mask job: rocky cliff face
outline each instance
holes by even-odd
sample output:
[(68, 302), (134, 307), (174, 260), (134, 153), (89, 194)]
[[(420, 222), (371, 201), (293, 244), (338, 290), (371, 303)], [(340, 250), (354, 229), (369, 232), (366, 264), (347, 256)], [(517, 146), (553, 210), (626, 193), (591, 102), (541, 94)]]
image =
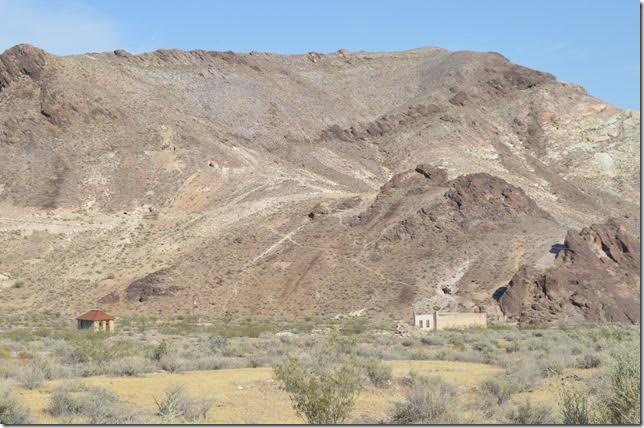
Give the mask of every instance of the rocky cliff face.
[(563, 247), (557, 250), (556, 265), (544, 271), (540, 271), (523, 266), (512, 279), (507, 289), (499, 301), (503, 312), (521, 321), (544, 322), (559, 320), (570, 322), (609, 322), (638, 323), (640, 318), (639, 294), (640, 274), (640, 241), (629, 235), (622, 224), (614, 219), (610, 219), (606, 224), (595, 224), (580, 231), (571, 230), (567, 234)]
[(144, 310), (161, 314), (189, 313), (196, 294), (201, 312), (291, 316), (359, 312), (380, 316), (408, 316), (412, 304), (429, 299), (462, 308), (482, 307), (489, 312), (499, 312), (496, 291), (507, 285), (522, 264), (541, 271), (556, 263), (551, 247), (562, 244), (567, 230), (619, 217), (626, 234), (639, 237), (639, 113), (620, 110), (588, 95), (582, 87), (558, 81), (552, 75), (513, 64), (497, 53), (453, 52), (436, 48), (391, 53), (345, 52), (283, 56), (273, 54), (163, 50), (135, 56), (123, 51), (57, 57), (29, 45), (19, 45), (0, 54), (0, 309), (26, 311), (35, 308), (72, 312), (99, 304), (115, 314)]

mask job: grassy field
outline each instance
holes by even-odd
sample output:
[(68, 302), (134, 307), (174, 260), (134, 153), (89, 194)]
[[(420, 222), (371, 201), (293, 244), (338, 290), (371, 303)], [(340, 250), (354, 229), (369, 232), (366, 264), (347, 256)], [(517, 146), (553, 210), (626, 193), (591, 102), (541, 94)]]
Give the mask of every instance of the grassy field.
[[(337, 354), (337, 361), (350, 361), (362, 368), (363, 362), (385, 366), (383, 381), (379, 386), (366, 378), (354, 406), (345, 422), (362, 423), (391, 422), (396, 405), (409, 401), (410, 381), (416, 376), (437, 376), (455, 390), (450, 402), (438, 403), (457, 410), (459, 423), (489, 423), (562, 422), (561, 400), (563, 387), (572, 385), (595, 403), (599, 401), (616, 353), (639, 352), (639, 326), (604, 325), (568, 326), (515, 326), (499, 325), (483, 330), (445, 331), (402, 337), (395, 334), (393, 322), (360, 318), (343, 320), (313, 319), (294, 321), (283, 320), (183, 318), (159, 320), (148, 318), (121, 319), (115, 335), (78, 333), (63, 316), (34, 314), (20, 317), (0, 317), (0, 381), (8, 387), (31, 420), (36, 423), (139, 422), (185, 422), (162, 419), (158, 402), (169, 387), (184, 385), (186, 395), (212, 403), (203, 416), (193, 421), (213, 423), (295, 423), (304, 421), (293, 410), (290, 399), (272, 368), (292, 355), (308, 358), (315, 355)], [(112, 402), (109, 408), (79, 410), (77, 402), (63, 402), (73, 410), (55, 410), (56, 394), (80, 381), (89, 392), (67, 393), (66, 399), (83, 394)], [(136, 415), (140, 419), (118, 419), (120, 413)]]

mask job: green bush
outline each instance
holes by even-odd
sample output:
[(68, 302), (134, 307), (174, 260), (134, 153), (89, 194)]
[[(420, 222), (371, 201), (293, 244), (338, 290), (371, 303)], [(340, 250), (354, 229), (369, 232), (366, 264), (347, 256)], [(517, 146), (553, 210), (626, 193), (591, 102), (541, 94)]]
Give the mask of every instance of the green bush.
[(32, 423), (31, 417), (29, 412), (23, 404), (19, 402), (17, 397), (8, 385), (0, 385), (0, 424), (11, 425), (28, 424)]
[(403, 402), (397, 403), (393, 411), (391, 423), (396, 424), (451, 424), (458, 423), (458, 406), (456, 402), (457, 397), (455, 388), (438, 377), (425, 377), (414, 375), (408, 380), (409, 388), (406, 398)]
[(328, 361), (313, 368), (297, 359), (289, 357), (286, 363), (274, 366), (275, 375), (282, 383), (282, 387), (289, 395), (295, 412), (310, 424), (337, 424), (345, 420), (353, 408), (354, 401), (361, 387), (360, 375), (354, 364), (350, 363), (333, 365), (329, 368)]

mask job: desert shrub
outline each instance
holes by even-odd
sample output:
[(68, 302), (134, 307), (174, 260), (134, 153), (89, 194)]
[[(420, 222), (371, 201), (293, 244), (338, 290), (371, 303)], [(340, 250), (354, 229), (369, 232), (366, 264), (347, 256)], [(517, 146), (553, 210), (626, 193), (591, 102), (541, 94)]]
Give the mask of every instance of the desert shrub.
[(543, 377), (550, 378), (548, 377), (558, 376), (562, 374), (565, 368), (564, 363), (559, 359), (548, 358), (540, 361), (539, 365), (541, 369), (541, 373)]
[(34, 389), (38, 387), (42, 384), (45, 379), (45, 375), (44, 375), (42, 370), (36, 366), (32, 364), (22, 369), (18, 373), (18, 381), (25, 387), (29, 389)]
[(529, 425), (540, 425), (547, 424), (552, 422), (552, 409), (543, 403), (534, 404), (527, 400), (519, 405), (510, 409), (507, 416), (507, 422), (512, 424)]
[(591, 413), (591, 409), (588, 392), (579, 388), (568, 384), (564, 384), (561, 391), (559, 401), (559, 407), (562, 419), (562, 423), (568, 425), (587, 425), (594, 422), (594, 418)]
[(49, 358), (37, 357), (32, 362), (33, 365), (39, 369), (42, 373), (45, 379), (50, 380), (70, 377), (72, 373), (69, 367), (63, 365)]
[(283, 361), (283, 357), (279, 355), (269, 354), (265, 354), (263, 355), (251, 355), (248, 359), (248, 366), (253, 368), (260, 367), (270, 367)]
[(184, 385), (176, 385), (165, 389), (164, 396), (159, 399), (155, 397), (154, 399), (158, 409), (157, 414), (164, 422), (186, 421), (191, 422), (204, 421), (212, 405), (212, 400), (195, 398), (186, 393)]
[(211, 325), (207, 330), (207, 332), (214, 336), (218, 336), (230, 338), (235, 337), (246, 337), (257, 338), (264, 333), (273, 333), (277, 330), (277, 326), (268, 320), (259, 320), (245, 319), (236, 322), (218, 323)]
[(473, 350), (480, 352), (493, 352), (494, 348), (490, 342), (488, 341), (479, 340), (471, 344)]
[(77, 394), (72, 394), (86, 390), (87, 386), (80, 383), (74, 382), (72, 383), (65, 383), (58, 387), (52, 391), (49, 409), (50, 413), (54, 416), (61, 417), (68, 417), (80, 415), (82, 406), (81, 397)]
[(142, 354), (144, 350), (139, 342), (130, 339), (124, 338), (111, 337), (102, 342), (103, 350), (103, 354), (100, 359), (102, 361), (118, 359)]
[(136, 357), (126, 357), (112, 362), (109, 366), (108, 372), (117, 376), (136, 376), (145, 372), (149, 372), (155, 370), (154, 365), (147, 361), (141, 357)]
[(372, 385), (378, 388), (385, 388), (392, 378), (392, 371), (391, 367), (385, 365), (379, 360), (375, 358), (369, 358), (361, 361), (361, 367), (363, 368), (368, 379)]
[(600, 357), (594, 355), (588, 354), (584, 354), (576, 359), (574, 366), (577, 368), (584, 369), (596, 368), (600, 366), (602, 362)]
[(457, 423), (458, 407), (455, 403), (456, 401), (456, 392), (455, 388), (438, 377), (424, 377), (412, 375), (408, 382), (409, 388), (404, 401), (397, 403), (393, 411), (391, 423), (396, 424), (450, 424)]
[(1, 347), (0, 345), (0, 358), (10, 358), (12, 353), (11, 351), (12, 351), (11, 347), (6, 345), (2, 345)]
[(12, 389), (7, 385), (0, 385), (0, 424), (10, 425), (29, 424), (32, 422), (30, 414), (28, 410), (18, 399)]
[(159, 362), (165, 357), (174, 351), (173, 350), (171, 344), (164, 339), (154, 349), (151, 356), (153, 360)]
[(219, 352), (223, 350), (227, 346), (228, 342), (228, 338), (218, 335), (210, 335), (207, 340), (207, 344), (210, 351), (215, 352)]
[(21, 369), (15, 365), (10, 364), (12, 365), (0, 365), (0, 379), (10, 379), (8, 378), (17, 379), (18, 375)]
[(366, 332), (369, 326), (369, 322), (368, 318), (364, 317), (352, 317), (345, 322), (340, 329), (340, 333), (343, 335), (358, 335), (362, 333)]
[(96, 333), (95, 336), (82, 332), (77, 336), (71, 339), (69, 344), (72, 349), (66, 350), (68, 354), (64, 357), (69, 364), (79, 364), (94, 361), (104, 361), (106, 357), (105, 349), (104, 348), (97, 339), (102, 335)]
[(506, 348), (506, 352), (509, 353), (513, 353), (518, 352), (522, 349), (518, 340), (512, 340)]
[(504, 377), (507, 382), (513, 386), (513, 392), (522, 392), (531, 391), (542, 377), (542, 372), (535, 361), (524, 361), (520, 364), (515, 364), (507, 369), (504, 374)]
[(61, 385), (52, 392), (49, 408), (51, 414), (71, 423), (108, 424), (130, 424), (141, 422), (141, 412), (126, 405), (114, 394), (101, 388), (86, 385), (80, 382), (69, 382)]
[(95, 362), (89, 362), (78, 365), (74, 365), (73, 368), (74, 372), (79, 376), (84, 377), (103, 375), (109, 372), (110, 368), (103, 363)]
[(482, 382), (477, 389), (478, 393), (483, 396), (487, 396), (491, 397), (494, 403), (498, 405), (501, 405), (508, 401), (511, 397), (512, 391), (512, 386), (504, 379), (491, 378)]
[(215, 356), (208, 356), (186, 361), (182, 365), (182, 369), (187, 370), (217, 370), (225, 368), (229, 368), (233, 366), (229, 359), (221, 357)]
[(613, 360), (608, 371), (607, 382), (598, 400), (600, 422), (608, 424), (640, 424), (640, 371), (639, 350), (636, 346), (613, 353)]
[(486, 352), (468, 351), (463, 352), (457, 352), (452, 355), (449, 359), (453, 361), (469, 362), (474, 363), (492, 363), (495, 359), (494, 354)]
[(462, 338), (460, 337), (451, 337), (448, 342), (456, 351), (460, 351), (461, 352), (465, 351), (466, 347), (464, 342)]
[(159, 361), (159, 365), (161, 369), (170, 373), (174, 373), (178, 371), (182, 368), (180, 359), (175, 356), (171, 355), (163, 355)]
[(274, 366), (275, 375), (282, 383), (281, 387), (288, 393), (296, 413), (310, 424), (337, 424), (345, 420), (353, 408), (354, 401), (361, 387), (360, 374), (353, 363), (339, 363), (331, 364), (328, 360), (318, 364), (308, 364), (290, 356), (285, 363)]
[(414, 342), (410, 339), (404, 339), (401, 341), (401, 345), (404, 347), (409, 347), (413, 346)]
[[(407, 358), (413, 360), (429, 360), (433, 359), (432, 353), (428, 353), (423, 351), (415, 351), (410, 353)], [(452, 359), (450, 358), (443, 358), (446, 359)]]
[(421, 337), (420, 342), (426, 345), (431, 346), (435, 346), (442, 345), (445, 343), (443, 339), (439, 337), (427, 335), (428, 336), (425, 336)]

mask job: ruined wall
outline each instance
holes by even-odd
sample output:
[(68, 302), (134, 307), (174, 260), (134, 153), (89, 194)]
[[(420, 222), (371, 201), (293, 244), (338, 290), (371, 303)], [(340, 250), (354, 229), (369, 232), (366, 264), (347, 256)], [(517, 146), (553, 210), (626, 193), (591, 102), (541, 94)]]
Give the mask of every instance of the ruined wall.
[(484, 313), (461, 313), (452, 312), (448, 313), (434, 313), (436, 330), (441, 330), (453, 328), (458, 328), (479, 327), (486, 328), (487, 324), (487, 315)]

